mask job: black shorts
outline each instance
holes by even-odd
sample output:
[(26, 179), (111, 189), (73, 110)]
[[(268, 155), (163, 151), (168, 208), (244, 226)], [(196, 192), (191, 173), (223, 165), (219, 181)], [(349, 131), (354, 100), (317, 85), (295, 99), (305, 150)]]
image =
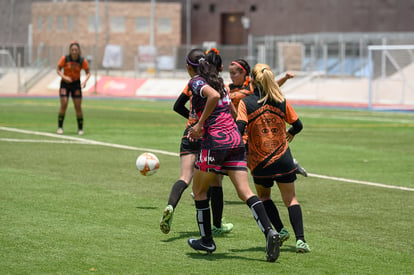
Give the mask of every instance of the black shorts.
[(278, 160), (264, 168), (256, 167), (252, 172), (253, 179), (255, 184), (261, 185), (265, 187), (272, 187), (275, 181), (279, 183), (288, 183), (293, 182), (297, 179), (296, 172), (297, 169), (292, 157), (289, 147), (286, 151)]
[(82, 98), (82, 95), (81, 84), (80, 80), (78, 80), (71, 83), (67, 83), (61, 80), (59, 93), (60, 97), (67, 97), (71, 96), (73, 98)]
[(183, 136), (181, 140), (180, 151), (180, 156), (182, 155), (193, 154), (197, 154), (199, 153), (202, 140), (201, 139), (194, 142), (191, 141), (187, 138), (188, 132), (191, 127), (192, 126), (190, 126), (186, 128), (183, 134)]

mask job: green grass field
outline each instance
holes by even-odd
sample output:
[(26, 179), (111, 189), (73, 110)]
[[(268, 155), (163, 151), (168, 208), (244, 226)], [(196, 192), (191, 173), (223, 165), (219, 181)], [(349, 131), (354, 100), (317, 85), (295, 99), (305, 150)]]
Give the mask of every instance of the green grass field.
[[(286, 242), (276, 263), (267, 263), (264, 250), (265, 240), (255, 223), (247, 206), (238, 199), (234, 188), (226, 177), (224, 182), (225, 220), (235, 225), (234, 231), (224, 237), (216, 238), (217, 251), (211, 255), (197, 253), (186, 244), (189, 237), (198, 237), (194, 206), (189, 189), (185, 191), (174, 216), (172, 231), (167, 236), (159, 231), (159, 223), (171, 186), (179, 176), (180, 169), (178, 153), (181, 135), (186, 121), (171, 110), (174, 102), (161, 102), (86, 98), (83, 103), (85, 122), (85, 135), (80, 138), (102, 142), (98, 144), (84, 144), (54, 136), (57, 122), (58, 98), (0, 98), (0, 274), (7, 274), (304, 274), (414, 274), (414, 242), (412, 237), (414, 221), (414, 113), (374, 112), (325, 108), (295, 107), (304, 125), (304, 131), (295, 138), (291, 146), (294, 156), (311, 175), (307, 178), (299, 176), (296, 185), (298, 199), (302, 206), (306, 238), (313, 251), (308, 254), (296, 254), (294, 237)], [(161, 163), (160, 172), (150, 177), (141, 176), (135, 169), (135, 160), (142, 151), (131, 147), (163, 150), (174, 154), (156, 153)], [(65, 121), (65, 137), (77, 138), (74, 110), (70, 104)], [(404, 190), (372, 186), (317, 177), (320, 175), (408, 188)], [(276, 187), (273, 196), (286, 227), (293, 233), (287, 213)], [(12, 132), (9, 128), (39, 132)], [(129, 146), (124, 148), (115, 147), (110, 144)]]

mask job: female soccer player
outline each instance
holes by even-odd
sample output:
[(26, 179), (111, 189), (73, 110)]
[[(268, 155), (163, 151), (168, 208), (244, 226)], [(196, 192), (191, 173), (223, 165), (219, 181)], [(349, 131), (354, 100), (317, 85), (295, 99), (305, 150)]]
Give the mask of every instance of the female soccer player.
[[(186, 107), (186, 103), (191, 99), (192, 94), (187, 85), (177, 99), (174, 105), (174, 111), (188, 119), (187, 125), (182, 138), (180, 148), (181, 174), (179, 180), (175, 182), (171, 189), (167, 205), (163, 213), (160, 223), (160, 228), (163, 233), (168, 234), (171, 228), (173, 215), (177, 205), (183, 193), (191, 182), (194, 172), (194, 164), (201, 144), (201, 140), (191, 141), (187, 137), (189, 129), (198, 121), (197, 115), (194, 112), (190, 103), (190, 110)], [(222, 178), (217, 176), (215, 180), (211, 184), (209, 193), (211, 201), (213, 221), (212, 231), (214, 236), (218, 236), (230, 232), (233, 228), (233, 223), (223, 223), (222, 219), (224, 203), (223, 202), (223, 192), (221, 184)], [(222, 71), (222, 61), (218, 51), (214, 48), (210, 50), (216, 51), (217, 55), (212, 64), (215, 64), (217, 70)]]
[[(57, 66), (57, 73), (62, 79), (60, 85), (59, 96), (60, 94), (60, 107), (58, 115), (58, 125), (57, 134), (63, 134), (63, 124), (67, 107), (68, 105), (69, 96), (71, 96), (73, 101), (76, 113), (78, 128), (78, 134), (83, 136), (83, 115), (81, 106), (82, 100), (82, 88), (85, 88), (87, 82), (90, 77), (89, 66), (87, 60), (81, 56), (81, 50), (78, 42), (71, 42), (69, 48), (69, 54), (65, 56), (62, 56)], [(86, 74), (85, 79), (81, 84), (80, 77), (82, 68)]]
[[(247, 124), (249, 151), (247, 158), (247, 163), (253, 177), (258, 196), (264, 204), (270, 219), (278, 232), (283, 228), (276, 206), (271, 199), (271, 188), (276, 180), (285, 205), (288, 209), (290, 221), (296, 236), (296, 252), (310, 252), (309, 245), (305, 242), (302, 213), (301, 208), (297, 200), (295, 192), (296, 168), (288, 145), (293, 139), (295, 135), (301, 131), (303, 126), (295, 111), (283, 95), (278, 85), (274, 80), (274, 75), (269, 66), (265, 64), (256, 64), (252, 73), (253, 85), (255, 89), (253, 94), (241, 100), (239, 105), (237, 123), (240, 132), (243, 132)], [(290, 128), (286, 131), (286, 123), (291, 124)]]
[(193, 94), (192, 101), (193, 108), (198, 118), (198, 122), (190, 129), (189, 137), (194, 140), (202, 138), (200, 150), (195, 165), (193, 189), (196, 209), (197, 222), (201, 238), (197, 239), (190, 238), (187, 243), (194, 249), (212, 253), (217, 249), (211, 233), (211, 226), (210, 209), (207, 194), (210, 184), (218, 174), (227, 174), (236, 188), (239, 198), (249, 206), (259, 227), (266, 237), (266, 248), (267, 260), (273, 262), (278, 258), (280, 251), (280, 242), (278, 233), (272, 228), (263, 205), (259, 198), (251, 191), (248, 181), (244, 144), (231, 114), (230, 105), (230, 100), (224, 86), (222, 78), (218, 76), (217, 70), (212, 63), (215, 53), (211, 51), (205, 58), (202, 50), (192, 49), (186, 57), (188, 74), (192, 77), (188, 85)]

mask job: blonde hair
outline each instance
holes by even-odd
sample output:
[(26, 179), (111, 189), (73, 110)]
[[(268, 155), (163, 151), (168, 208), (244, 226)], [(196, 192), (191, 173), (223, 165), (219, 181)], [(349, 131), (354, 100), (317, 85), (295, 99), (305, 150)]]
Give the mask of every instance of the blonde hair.
[(279, 86), (275, 80), (275, 77), (272, 71), (268, 65), (259, 63), (255, 65), (252, 71), (252, 77), (254, 86), (265, 92), (265, 96), (258, 101), (258, 103), (266, 102), (268, 100), (275, 102), (284, 102), (284, 96)]

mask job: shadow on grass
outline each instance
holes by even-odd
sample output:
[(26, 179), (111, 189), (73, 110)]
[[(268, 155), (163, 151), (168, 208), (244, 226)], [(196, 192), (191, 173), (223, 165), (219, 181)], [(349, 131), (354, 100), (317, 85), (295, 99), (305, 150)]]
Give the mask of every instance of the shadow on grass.
[(164, 242), (172, 242), (177, 240), (191, 238), (189, 237), (199, 236), (199, 232), (197, 231), (194, 231), (190, 232), (175, 232), (174, 236), (171, 237), (167, 239), (161, 241)]
[(143, 206), (138, 206), (136, 207), (137, 209), (148, 210), (153, 209), (157, 209), (158, 207)]
[[(211, 254), (208, 254), (204, 252), (189, 252), (185, 254), (190, 258), (200, 260), (212, 261), (226, 259), (237, 259), (251, 261), (255, 261), (255, 262), (259, 261), (263, 262), (267, 262), (266, 259), (265, 253), (263, 253), (263, 258), (259, 259), (257, 258), (245, 257), (238, 255), (230, 253), (225, 253), (215, 252)], [(263, 251), (263, 248), (261, 248), (261, 251)]]

